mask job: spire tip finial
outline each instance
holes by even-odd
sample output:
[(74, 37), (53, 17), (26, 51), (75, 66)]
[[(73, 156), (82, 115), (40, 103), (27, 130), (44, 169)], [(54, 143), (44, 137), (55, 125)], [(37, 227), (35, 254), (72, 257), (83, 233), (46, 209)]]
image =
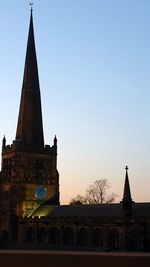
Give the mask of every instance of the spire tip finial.
[(31, 14), (33, 10), (33, 2), (30, 2), (29, 6), (31, 6)]
[(127, 172), (129, 168), (128, 167), (127, 165), (125, 168), (126, 172)]

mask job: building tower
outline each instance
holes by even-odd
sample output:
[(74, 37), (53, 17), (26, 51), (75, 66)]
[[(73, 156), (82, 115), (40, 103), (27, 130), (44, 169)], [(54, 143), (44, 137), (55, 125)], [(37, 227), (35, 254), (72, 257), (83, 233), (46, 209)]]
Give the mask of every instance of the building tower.
[(126, 171), (125, 178), (124, 189), (122, 203), (121, 201), (123, 208), (123, 212), (124, 210), (125, 215), (131, 215), (132, 209), (133, 199), (132, 201), (131, 194), (129, 181), (128, 174), (128, 167), (127, 165), (125, 169)]
[(36, 54), (34, 34), (32, 8), (31, 10), (30, 21), (28, 38), (25, 62), (24, 74), (22, 88), (21, 98), (16, 135), (15, 139), (11, 145), (6, 145), (6, 137), (3, 138), (2, 147), (2, 167), (0, 176), (1, 180), (0, 187), (1, 215), (1, 228), (9, 229), (9, 223), (12, 217), (28, 216), (37, 206), (45, 201), (51, 205), (59, 205), (59, 175), (57, 169), (57, 140), (55, 135), (54, 141), (52, 146), (48, 145), (44, 145), (44, 140), (41, 105), (40, 89)]

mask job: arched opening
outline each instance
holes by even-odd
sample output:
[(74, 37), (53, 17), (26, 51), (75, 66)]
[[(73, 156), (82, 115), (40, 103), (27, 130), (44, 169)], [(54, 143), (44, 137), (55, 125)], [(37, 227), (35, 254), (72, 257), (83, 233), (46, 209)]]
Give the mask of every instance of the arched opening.
[(12, 241), (17, 242), (18, 240), (18, 216), (14, 215), (12, 215), (10, 219), (10, 224), (11, 238)]
[(112, 250), (118, 250), (119, 248), (119, 234), (118, 230), (113, 228), (113, 230), (112, 228), (109, 232), (108, 239), (108, 248)]
[(33, 227), (29, 227), (31, 228), (28, 228), (26, 237), (26, 241), (30, 243), (36, 242), (35, 241), (35, 229)]
[(77, 244), (80, 246), (87, 246), (88, 244), (88, 233), (86, 228), (80, 228), (78, 232), (77, 239)]
[(47, 232), (45, 227), (42, 227), (38, 229), (37, 232), (37, 242), (40, 243), (47, 243)]
[(73, 229), (71, 227), (67, 227), (63, 229), (63, 244), (65, 245), (69, 245), (67, 246), (72, 245), (73, 245)]
[(103, 237), (102, 230), (100, 228), (96, 228), (93, 230), (92, 241), (92, 246), (95, 247), (102, 247), (103, 243)]
[(143, 232), (139, 229), (133, 228), (126, 232), (126, 249), (130, 251), (143, 251), (144, 245), (144, 236)]
[(60, 232), (58, 228), (56, 227), (50, 227), (49, 230), (49, 243), (52, 244), (59, 244), (60, 240)]

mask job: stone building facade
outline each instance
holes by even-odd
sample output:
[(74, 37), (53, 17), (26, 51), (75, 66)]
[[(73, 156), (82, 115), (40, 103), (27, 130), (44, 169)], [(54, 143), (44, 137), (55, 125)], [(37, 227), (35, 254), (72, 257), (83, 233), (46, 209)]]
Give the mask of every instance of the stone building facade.
[[(48, 216), (32, 216), (32, 217), (23, 219), (20, 223), (20, 243), (27, 243), (29, 247), (31, 246), (41, 245), (41, 244), (48, 248), (71, 249), (81, 249), (105, 251), (150, 251), (150, 216), (147, 216), (147, 211), (149, 212), (150, 206), (149, 202), (145, 208), (143, 204), (135, 204), (134, 208), (135, 214), (132, 218), (125, 220), (122, 215), (122, 209), (120, 204), (92, 205), (87, 205), (74, 207), (70, 206), (65, 206), (55, 207), (53, 212)], [(142, 209), (145, 210), (145, 215), (147, 218), (142, 217), (140, 213)]]
[(20, 242), (28, 244), (28, 246), (33, 246), (42, 244), (47, 248), (71, 249), (109, 251), (150, 251), (150, 203), (134, 203), (131, 198), (127, 167), (126, 170), (123, 198), (120, 203), (108, 204), (80, 205), (49, 205), (45, 202), (41, 205), (32, 213), (30, 217), (21, 219), (19, 223), (20, 227)]
[(78, 249), (83, 250), (88, 249), (103, 251), (117, 250), (124, 251), (128, 250), (133, 251), (150, 251), (150, 203), (134, 203), (131, 196), (128, 174), (128, 167), (126, 170), (123, 197), (121, 203), (111, 204), (85, 205), (60, 205), (59, 200), (59, 175), (57, 169), (57, 138), (55, 137), (52, 146), (44, 144), (44, 138), (42, 120), (42, 115), (40, 91), (37, 62), (34, 35), (32, 9), (31, 13), (23, 81), (18, 122), (15, 140), (9, 145), (6, 144), (6, 137), (3, 138), (2, 147), (2, 166), (0, 174), (0, 247), (13, 247), (56, 249)]

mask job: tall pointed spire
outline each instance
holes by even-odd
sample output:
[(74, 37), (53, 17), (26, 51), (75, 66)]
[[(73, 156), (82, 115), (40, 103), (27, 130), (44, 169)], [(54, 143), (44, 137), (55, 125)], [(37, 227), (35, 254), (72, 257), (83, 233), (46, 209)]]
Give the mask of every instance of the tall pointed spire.
[(132, 200), (131, 196), (130, 187), (128, 175), (128, 167), (127, 165), (125, 169), (126, 171), (125, 179), (124, 190), (122, 202), (124, 210), (131, 210), (133, 201)]
[(20, 106), (18, 121), (16, 136), (16, 141), (21, 141), (23, 148), (30, 147), (34, 147), (38, 149), (44, 147), (44, 142), (43, 129), (42, 118), (41, 101), (39, 81), (37, 61), (36, 54), (33, 23), (32, 7), (31, 10), (30, 21), (26, 55), (25, 62), (24, 75), (23, 79), (21, 99)]

